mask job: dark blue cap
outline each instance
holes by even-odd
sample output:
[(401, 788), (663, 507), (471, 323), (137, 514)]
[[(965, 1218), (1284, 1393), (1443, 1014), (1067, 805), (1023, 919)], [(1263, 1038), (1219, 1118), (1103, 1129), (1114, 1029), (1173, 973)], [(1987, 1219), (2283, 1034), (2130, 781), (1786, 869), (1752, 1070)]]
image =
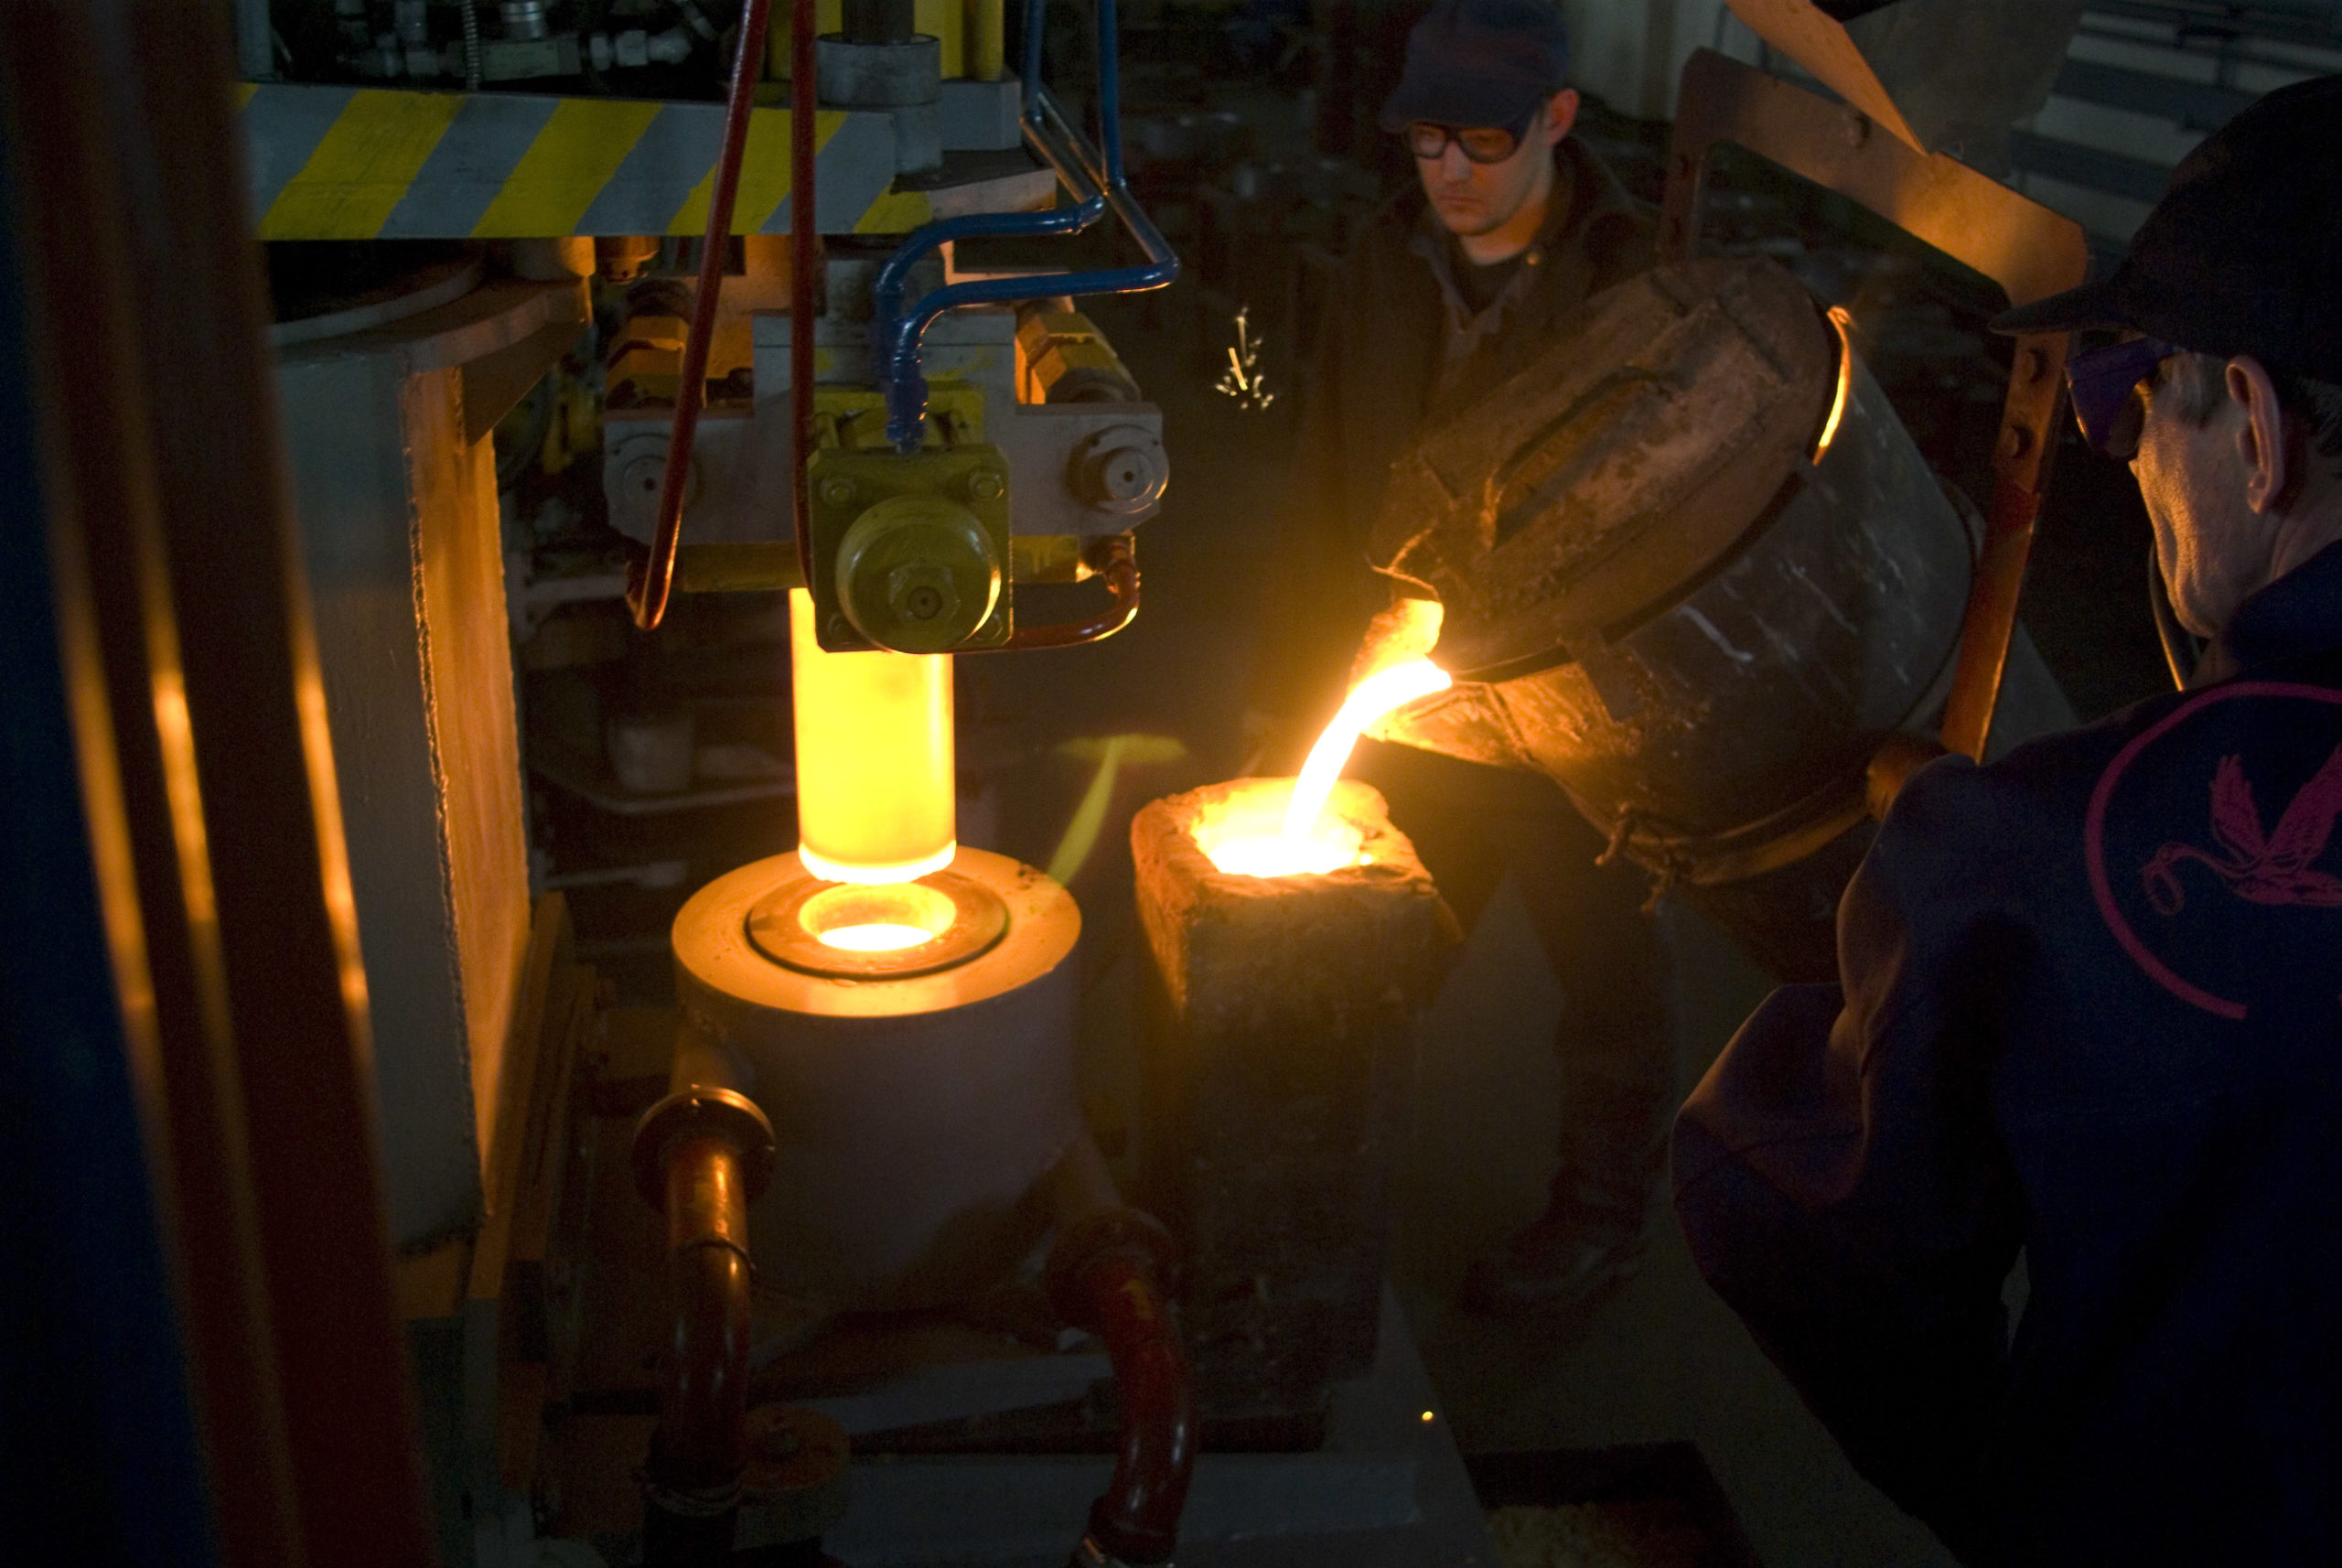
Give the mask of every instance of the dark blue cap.
[(2342, 77), (2328, 76), (2272, 91), (2239, 113), (2181, 162), (2166, 192), (2136, 233), (2127, 257), (2111, 276), (2007, 313), (1991, 323), (2001, 333), (2042, 332), (2122, 326), (2204, 354), (2251, 354), (2270, 367), (2326, 381), (2342, 378)]
[(1563, 86), (1569, 54), (1566, 29), (1550, 0), (1440, 0), (1410, 33), (1402, 79), (1380, 113), (1381, 128), (1394, 133), (1417, 121), (1465, 127), (1510, 126), (1522, 121), (1539, 103)]

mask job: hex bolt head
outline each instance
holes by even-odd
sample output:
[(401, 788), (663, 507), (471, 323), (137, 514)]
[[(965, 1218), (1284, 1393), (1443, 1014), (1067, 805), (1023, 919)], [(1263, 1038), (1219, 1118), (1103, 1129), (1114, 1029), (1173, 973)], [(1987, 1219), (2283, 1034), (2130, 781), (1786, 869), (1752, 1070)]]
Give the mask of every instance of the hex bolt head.
[(897, 617), (907, 621), (929, 622), (957, 615), (961, 601), (950, 571), (943, 566), (916, 563), (897, 566), (887, 576), (888, 604)]
[(1000, 476), (989, 470), (977, 470), (970, 475), (966, 483), (966, 492), (973, 500), (987, 501), (998, 499), (1004, 492), (1004, 487)]
[(824, 504), (835, 508), (843, 508), (852, 504), (855, 498), (856, 488), (852, 478), (843, 475), (833, 475), (823, 479), (819, 488), (819, 498)]

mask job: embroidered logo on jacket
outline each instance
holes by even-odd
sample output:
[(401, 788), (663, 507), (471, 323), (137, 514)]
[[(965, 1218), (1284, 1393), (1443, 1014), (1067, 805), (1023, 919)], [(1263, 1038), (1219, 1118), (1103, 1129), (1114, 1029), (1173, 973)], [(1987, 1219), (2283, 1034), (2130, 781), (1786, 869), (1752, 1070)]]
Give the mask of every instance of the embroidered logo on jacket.
[(2272, 833), (2264, 838), (2260, 812), (2240, 755), (2223, 757), (2211, 785), (2211, 834), (2220, 847), (2218, 854), (2184, 843), (2165, 843), (2142, 869), (2142, 879), (2153, 906), (2161, 915), (2177, 915), (2186, 906), (2186, 891), (2176, 868), (2190, 860), (2209, 868), (2235, 896), (2262, 905), (2302, 904), (2342, 908), (2342, 878), (2311, 868), (2328, 845), (2337, 815), (2342, 814), (2342, 746), (2337, 746), (2318, 773), (2294, 794)]
[[(2087, 872), (2099, 915), (2122, 950), (2154, 984), (2182, 1001), (2224, 1018), (2240, 1021), (2265, 1004), (2287, 1012), (2304, 1004), (2330, 1009), (2342, 989), (2342, 848), (2335, 827), (2342, 813), (2342, 690), (2307, 683), (2240, 681), (2184, 699), (2127, 740), (2094, 786), (2083, 830)], [(2262, 797), (2282, 804), (2272, 824), (2261, 811)]]

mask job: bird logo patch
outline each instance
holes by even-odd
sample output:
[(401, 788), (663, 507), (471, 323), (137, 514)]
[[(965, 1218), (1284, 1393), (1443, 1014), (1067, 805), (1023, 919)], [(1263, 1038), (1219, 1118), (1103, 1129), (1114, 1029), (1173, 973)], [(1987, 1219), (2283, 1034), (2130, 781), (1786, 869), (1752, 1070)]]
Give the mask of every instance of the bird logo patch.
[[(2181, 1000), (2226, 1018), (2241, 1021), (2261, 1003), (2342, 999), (2342, 846), (2334, 829), (2342, 813), (2342, 690), (2292, 682), (2239, 682), (2213, 688), (2178, 705), (2126, 743), (2097, 781), (2085, 822), (2086, 865), (2100, 914), (2126, 955), (2155, 983)], [(2278, 803), (2272, 822), (2262, 801)]]
[(2342, 746), (2337, 746), (2319, 772), (2293, 796), (2272, 832), (2264, 837), (2260, 811), (2240, 755), (2222, 757), (2211, 786), (2210, 832), (2219, 849), (2211, 852), (2186, 843), (2165, 843), (2141, 872), (2149, 899), (2159, 914), (2174, 917), (2186, 908), (2186, 887), (2177, 869), (2189, 861), (2205, 865), (2236, 897), (2264, 905), (2300, 904), (2342, 908), (2342, 878), (2314, 868), (2329, 843), (2336, 817), (2342, 814)]

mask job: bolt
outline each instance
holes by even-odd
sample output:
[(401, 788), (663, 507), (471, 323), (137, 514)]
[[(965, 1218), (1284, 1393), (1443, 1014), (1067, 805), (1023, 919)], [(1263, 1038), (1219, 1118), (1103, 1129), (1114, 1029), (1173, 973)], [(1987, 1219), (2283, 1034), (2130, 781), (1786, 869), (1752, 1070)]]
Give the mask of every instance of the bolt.
[(855, 498), (856, 489), (853, 479), (842, 475), (833, 475), (822, 480), (819, 489), (819, 496), (823, 503), (833, 508), (842, 508), (851, 505)]
[(661, 456), (644, 456), (634, 458), (627, 464), (622, 473), (622, 482), (647, 496), (656, 496), (663, 476), (664, 459)]
[(2028, 348), (2023, 352), (2022, 366), (2024, 379), (2029, 382), (2037, 382), (2043, 380), (2047, 371), (2048, 360), (2045, 351), (2038, 348)]
[(988, 470), (979, 470), (971, 474), (966, 484), (967, 494), (973, 499), (980, 501), (995, 500), (1003, 495), (1004, 489), (1000, 476)]
[(904, 621), (929, 622), (957, 615), (961, 603), (948, 571), (932, 564), (912, 563), (897, 567), (887, 576), (888, 607)]
[(849, 644), (857, 639), (858, 636), (848, 618), (840, 614), (833, 614), (825, 621), (824, 631), (827, 640), (833, 643)]
[(2030, 450), (2033, 441), (2032, 431), (2022, 425), (2013, 424), (2004, 428), (2001, 435), (1998, 449), (2000, 456), (2012, 459), (2022, 457)]
[(1865, 145), (1870, 135), (1871, 123), (1867, 116), (1857, 113), (1849, 114), (1845, 128), (1845, 139), (1848, 148), (1858, 150)]

